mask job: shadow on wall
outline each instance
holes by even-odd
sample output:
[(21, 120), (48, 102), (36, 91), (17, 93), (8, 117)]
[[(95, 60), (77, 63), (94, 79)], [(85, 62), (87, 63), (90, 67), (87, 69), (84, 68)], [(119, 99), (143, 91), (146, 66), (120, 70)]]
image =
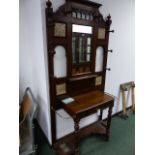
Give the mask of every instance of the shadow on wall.
[[(43, 112), (46, 111), (47, 111), (47, 106), (44, 105), (47, 104), (44, 100), (42, 100), (44, 99), (39, 96), (38, 95), (36, 99), (38, 104), (37, 119), (40, 126), (44, 132), (45, 133), (49, 134), (49, 128), (51, 127), (47, 126), (51, 123), (48, 122), (49, 118), (48, 119), (46, 113)], [(46, 135), (49, 136), (51, 135)]]

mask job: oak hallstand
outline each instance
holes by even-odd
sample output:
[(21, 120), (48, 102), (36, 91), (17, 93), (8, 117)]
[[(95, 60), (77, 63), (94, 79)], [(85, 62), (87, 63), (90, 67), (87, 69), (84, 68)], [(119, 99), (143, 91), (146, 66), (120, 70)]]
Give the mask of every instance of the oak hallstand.
[[(51, 112), (51, 123), (52, 143), (58, 155), (80, 155), (79, 146), (79, 140), (82, 138), (91, 134), (101, 134), (107, 141), (109, 137), (112, 110), (114, 103), (114, 98), (110, 95), (104, 92), (105, 84), (106, 71), (110, 70), (107, 66), (107, 60), (108, 52), (112, 52), (112, 50), (108, 50), (109, 36), (109, 32), (115, 32), (110, 30), (111, 21), (111, 17), (109, 14), (105, 20), (99, 10), (102, 5), (88, 0), (66, 0), (65, 4), (59, 7), (57, 11), (53, 13), (52, 2), (49, 0), (46, 3), (47, 6), (46, 11), (46, 20), (47, 42), (48, 61), (49, 83), (50, 104)], [(74, 126), (75, 132), (72, 133), (62, 138), (57, 139), (56, 134), (57, 130), (56, 121), (56, 114), (58, 109), (64, 109), (71, 117), (74, 121)], [(66, 63), (66, 75), (57, 77), (54, 61), (55, 55), (60, 51), (56, 50), (59, 45), (65, 51)], [(100, 110), (100, 114), (97, 121), (81, 129), (80, 130), (79, 124), (81, 119), (97, 112), (97, 110)], [(108, 108), (108, 116), (105, 122), (102, 119), (102, 111), (106, 108)], [(74, 99), (71, 103), (67, 104), (62, 101), (68, 98)], [(100, 65), (98, 59), (101, 59)]]

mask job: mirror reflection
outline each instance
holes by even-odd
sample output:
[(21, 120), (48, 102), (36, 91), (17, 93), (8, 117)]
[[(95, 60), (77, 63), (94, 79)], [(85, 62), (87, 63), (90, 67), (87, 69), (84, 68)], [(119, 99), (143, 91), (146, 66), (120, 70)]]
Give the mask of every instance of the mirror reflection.
[(79, 25), (73, 24), (72, 27), (72, 57), (73, 63), (72, 61), (74, 68), (74, 72), (86, 72), (90, 71), (90, 67), (91, 57), (91, 53), (92, 35), (92, 27), (90, 26)]
[(66, 51), (64, 47), (60, 45), (59, 45), (55, 47), (54, 51), (56, 52), (54, 56), (54, 76), (58, 78), (62, 77), (66, 77), (67, 73), (66, 58)]
[(104, 50), (102, 46), (98, 46), (100, 47), (97, 47), (96, 52), (96, 62), (95, 60), (96, 63), (95, 68), (95, 72), (101, 72), (103, 69), (103, 64), (104, 54)]

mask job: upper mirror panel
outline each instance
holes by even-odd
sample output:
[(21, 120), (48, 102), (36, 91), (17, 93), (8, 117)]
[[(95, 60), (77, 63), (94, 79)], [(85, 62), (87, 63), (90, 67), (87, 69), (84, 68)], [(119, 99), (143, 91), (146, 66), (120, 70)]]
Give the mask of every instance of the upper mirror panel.
[(91, 72), (90, 68), (91, 58), (91, 53), (92, 53), (91, 49), (92, 41), (92, 32), (93, 28), (90, 26), (79, 25), (73, 24), (72, 27), (72, 62), (73, 66), (72, 75), (77, 75), (90, 73)]
[(90, 26), (81, 25), (73, 24), (72, 27), (72, 32), (83, 33), (92, 34), (92, 27)]

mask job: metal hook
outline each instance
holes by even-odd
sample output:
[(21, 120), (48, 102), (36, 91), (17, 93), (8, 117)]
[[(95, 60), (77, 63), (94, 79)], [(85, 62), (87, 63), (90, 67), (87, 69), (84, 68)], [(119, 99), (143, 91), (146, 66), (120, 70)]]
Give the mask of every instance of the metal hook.
[(113, 52), (112, 48), (111, 50), (108, 50), (108, 52), (113, 53)]

